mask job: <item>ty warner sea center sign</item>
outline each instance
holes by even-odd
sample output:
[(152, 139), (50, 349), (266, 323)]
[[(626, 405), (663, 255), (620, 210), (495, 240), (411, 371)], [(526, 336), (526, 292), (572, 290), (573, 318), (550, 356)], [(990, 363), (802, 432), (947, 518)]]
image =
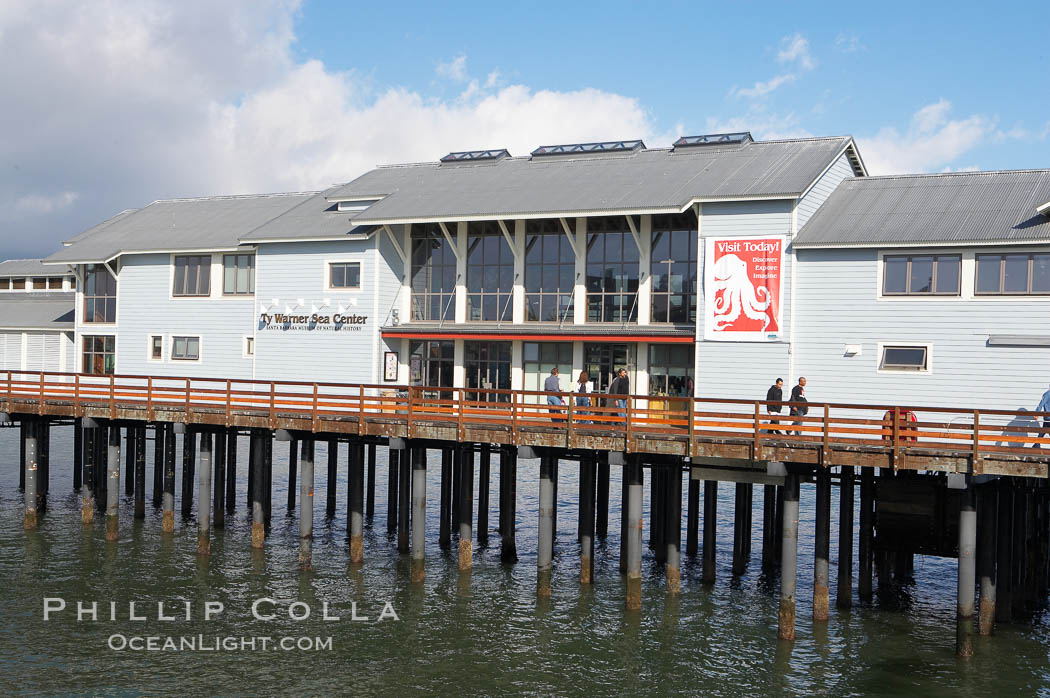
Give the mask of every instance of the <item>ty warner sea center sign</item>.
[(310, 331), (329, 332), (360, 331), (367, 322), (367, 316), (356, 314), (312, 312), (308, 314), (298, 314), (265, 312), (259, 314), (259, 329), (265, 331)]
[(720, 341), (778, 341), (780, 332), (783, 258), (786, 237), (781, 236), (707, 238), (705, 249), (704, 339)]

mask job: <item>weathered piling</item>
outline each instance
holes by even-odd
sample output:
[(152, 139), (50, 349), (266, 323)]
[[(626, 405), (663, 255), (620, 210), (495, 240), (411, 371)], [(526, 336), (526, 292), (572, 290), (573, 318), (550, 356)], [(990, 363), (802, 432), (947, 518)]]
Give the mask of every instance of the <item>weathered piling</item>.
[(557, 538), (558, 526), (559, 481), (560, 471), (560, 460), (556, 457), (552, 457), (551, 463), (553, 491), (552, 528), (551, 532), (552, 548)]
[(579, 516), (580, 546), (580, 584), (590, 584), (593, 580), (594, 537), (595, 519), (596, 465), (591, 457), (585, 456), (580, 459), (579, 496), (578, 512)]
[(500, 505), (501, 532), (501, 561), (505, 563), (517, 563), (516, 540), (517, 446), (504, 446), (500, 452), (500, 487), (505, 493)]
[(480, 546), (488, 542), (488, 525), (491, 469), (491, 445), (483, 442), (480, 446), (478, 493), (477, 530), (477, 538)]
[(691, 471), (687, 469), (688, 479), (687, 524), (687, 533), (686, 554), (692, 558), (699, 553), (699, 514), (700, 492), (700, 480), (693, 477)]
[(1005, 478), (999, 478), (997, 486), (996, 568), (996, 597), (995, 622), (1005, 623), (1012, 621), (1013, 583), (1012, 576), (1013, 563), (1013, 516), (1014, 494), (1012, 484)]
[(993, 483), (977, 487), (977, 508), (978, 522), (977, 533), (978, 537), (977, 548), (976, 574), (978, 575), (980, 591), (978, 613), (978, 632), (982, 635), (990, 635), (993, 629), (996, 605), (995, 548), (997, 509), (997, 498)]
[(836, 608), (847, 609), (852, 607), (853, 563), (854, 493), (854, 479), (852, 466), (841, 467), (840, 482), (839, 527)]
[[(397, 531), (398, 511), (398, 489), (399, 471), (398, 450), (394, 448), (388, 448), (388, 475), (387, 500), (387, 532), (391, 533)], [(329, 498), (332, 503), (333, 513), (328, 516), (334, 515), (334, 489), (330, 484), (329, 489), (333, 491)], [(329, 472), (332, 473), (331, 457), (330, 455)], [(335, 482), (331, 478), (328, 483)]]
[(781, 554), (782, 543), (783, 539), (781, 534), (783, 527), (784, 499), (784, 486), (779, 484), (776, 488), (774, 507), (774, 547), (774, 565), (779, 565)]
[(255, 492), (255, 481), (257, 473), (261, 470), (261, 448), (256, 444), (257, 438), (255, 429), (249, 431), (249, 439), (247, 481), (246, 506), (251, 513)]
[(82, 523), (86, 525), (92, 523), (94, 519), (95, 501), (97, 490), (96, 480), (95, 461), (97, 451), (95, 442), (98, 437), (98, 428), (89, 428), (83, 427), (83, 456), (82, 465), (83, 469), (81, 493), (82, 505), (81, 509)]
[(441, 457), (439, 519), (439, 547), (444, 548), (449, 547), (451, 538), (452, 472), (452, 450), (448, 448), (441, 448)]
[(287, 496), (286, 497), (287, 503), (286, 508), (289, 513), (294, 511), (296, 499), (296, 486), (298, 466), (298, 460), (300, 441), (294, 438), (289, 443), (288, 466)]
[(958, 656), (968, 657), (973, 655), (973, 642), (975, 599), (975, 559), (977, 515), (974, 498), (974, 489), (971, 484), (963, 490), (959, 518), (959, 533), (957, 579), (958, 583), (957, 618), (957, 639), (956, 652)]
[(73, 454), (73, 491), (79, 493), (82, 487), (83, 477), (83, 458), (84, 454), (83, 445), (83, 433), (82, 418), (78, 417), (73, 420), (73, 433), (74, 437)]
[(458, 566), (461, 571), (469, 570), (472, 566), (473, 543), (472, 539), (473, 503), (474, 452), (471, 444), (460, 446), (462, 453), (460, 480), (461, 490), (459, 500), (461, 509), (459, 519), (459, 545)]
[(117, 541), (119, 534), (119, 507), (120, 459), (121, 437), (119, 428), (114, 425), (110, 427), (109, 432), (107, 455), (108, 475), (106, 518), (106, 541)]
[(363, 559), (364, 499), (364, 444), (358, 439), (352, 439), (348, 445), (348, 508), (347, 523), (350, 540), (350, 563), (361, 563)]
[(608, 530), (609, 497), (610, 481), (610, 468), (608, 460), (608, 452), (597, 452), (596, 487), (596, 503), (595, 536), (603, 539), (607, 536)]
[(226, 490), (225, 494), (226, 504), (226, 511), (229, 513), (235, 512), (238, 451), (238, 434), (237, 430), (231, 428), (228, 432), (226, 448)]
[[(326, 518), (334, 518), (336, 511), (336, 505), (339, 441), (332, 437), (328, 442), (327, 474), (326, 485)], [(388, 499), (388, 506), (396, 506), (396, 461), (387, 461), (391, 464), (390, 479), (394, 484), (393, 497)], [(391, 455), (397, 452), (390, 450)]]
[(20, 425), (23, 458), (21, 470), (23, 474), (24, 506), (24, 530), (35, 530), (38, 525), (38, 493), (39, 487), (38, 476), (39, 472), (38, 461), (38, 443), (39, 430), (37, 420), (23, 420)]
[(620, 545), (619, 570), (621, 574), (626, 574), (628, 569), (627, 557), (628, 537), (628, 510), (629, 488), (627, 466), (623, 465), (621, 468), (621, 480), (620, 507), (621, 511), (620, 532)]
[(870, 601), (872, 597), (873, 565), (874, 507), (874, 474), (870, 468), (863, 468), (861, 474), (859, 523), (860, 527), (858, 545), (858, 596), (863, 601)]
[(654, 559), (659, 565), (666, 562), (665, 558), (666, 550), (662, 539), (664, 518), (663, 509), (663, 501), (666, 494), (663, 484), (665, 480), (665, 472), (664, 468), (650, 467), (650, 501), (649, 514), (650, 522), (648, 547), (654, 551)]
[(227, 432), (222, 429), (213, 434), (214, 445), (213, 450), (213, 485), (212, 510), (213, 520), (212, 525), (214, 529), (225, 528), (225, 464), (227, 452)]
[(176, 475), (176, 442), (172, 423), (161, 425), (164, 432), (163, 443), (163, 483), (162, 506), (162, 533), (174, 533), (174, 518)]
[(411, 449), (412, 455), (412, 517), (411, 576), (412, 582), (422, 582), (425, 577), (425, 538), (426, 516), (426, 485), (427, 453), (424, 447), (415, 447)]
[(366, 500), (366, 508), (365, 513), (366, 519), (370, 522), (374, 519), (375, 503), (376, 444), (369, 443), (366, 450), (367, 460), (367, 477)]
[(153, 479), (152, 506), (156, 508), (161, 506), (163, 496), (164, 482), (164, 443), (166, 431), (162, 423), (155, 423), (153, 428), (154, 438)]
[(751, 533), (746, 529), (747, 511), (751, 505), (746, 496), (747, 488), (746, 483), (737, 483), (735, 487), (732, 569), (732, 575), (737, 576), (742, 575), (746, 570), (747, 563), (745, 538)]
[(412, 480), (411, 471), (413, 467), (409, 449), (402, 449), (398, 455), (399, 469), (398, 496), (398, 539), (397, 548), (400, 553), (409, 553), (411, 501), (411, 484)]
[(830, 551), (831, 484), (830, 472), (825, 468), (821, 468), (816, 476), (815, 526), (814, 539), (813, 621), (827, 621), (829, 617)]
[(637, 455), (631, 454), (625, 469), (628, 483), (627, 517), (627, 566), (626, 609), (632, 611), (641, 610), (642, 534), (643, 517), (642, 510), (643, 472), (642, 464)]
[(714, 583), (716, 576), (715, 567), (716, 553), (717, 510), (718, 481), (705, 480), (703, 503), (704, 508), (702, 562), (702, 582), (706, 584)]
[(677, 465), (669, 468), (667, 472), (666, 487), (664, 536), (666, 547), (666, 579), (667, 591), (673, 595), (679, 594), (681, 586), (681, 573), (680, 569), (682, 474), (681, 469)]
[(746, 533), (744, 540), (745, 566), (749, 564), (752, 552), (753, 511), (754, 487), (753, 483), (746, 483), (745, 494), (745, 498), (747, 502), (747, 507), (745, 513), (745, 529)]
[(191, 516), (193, 499), (193, 486), (195, 478), (196, 458), (196, 432), (187, 424), (183, 438), (182, 483), (181, 515), (185, 518)]
[(109, 487), (108, 466), (108, 454), (109, 428), (104, 424), (99, 424), (97, 428), (97, 437), (94, 444), (95, 448), (94, 462), (94, 481), (96, 489), (95, 501), (99, 510), (104, 512), (108, 499), (107, 495)]
[(551, 593), (551, 587), (553, 540), (553, 511), (554, 507), (553, 466), (554, 457), (544, 454), (540, 458), (538, 510), (537, 577), (537, 595), (541, 597), (549, 597)]
[(41, 419), (38, 423), (38, 459), (39, 463), (38, 486), (38, 509), (42, 512), (46, 511), (50, 480), (50, 438), (51, 428), (50, 421)]
[(135, 474), (134, 479), (134, 518), (140, 520), (145, 519), (146, 461), (146, 435), (145, 426), (137, 426), (128, 430), (132, 435), (133, 456)]
[(208, 432), (201, 432), (199, 443), (198, 496), (197, 518), (198, 528), (198, 542), (197, 551), (198, 555), (210, 555), (211, 549), (210, 533), (211, 517), (213, 465), (212, 458), (212, 434)]
[(128, 425), (125, 429), (124, 454), (125, 452), (125, 475), (124, 480), (125, 488), (124, 493), (126, 497), (132, 497), (134, 493), (135, 479), (135, 465), (134, 436), (137, 427)]
[(20, 447), (19, 462), (19, 491), (24, 493), (26, 484), (26, 473), (25, 469), (26, 457), (27, 433), (29, 424), (28, 420), (23, 420), (19, 422), (19, 443)]
[(265, 532), (266, 508), (265, 499), (266, 482), (264, 456), (264, 438), (261, 429), (253, 429), (250, 436), (251, 490), (251, 514), (252, 518), (251, 537), (251, 548), (262, 549), (265, 541)]
[(776, 542), (779, 532), (776, 528), (776, 485), (764, 485), (763, 490), (762, 548), (762, 571), (767, 573), (775, 569), (776, 563)]
[(299, 515), (299, 543), (298, 564), (300, 569), (307, 570), (312, 569), (312, 553), (315, 465), (315, 441), (311, 438), (307, 438), (302, 441), (302, 450), (300, 480)]
[(262, 474), (264, 478), (264, 490), (263, 494), (264, 512), (264, 525), (269, 526), (271, 520), (272, 506), (273, 440), (273, 433), (267, 430), (261, 430), (260, 433), (262, 453)]
[(451, 508), (449, 513), (450, 519), (450, 530), (458, 536), (458, 524), (460, 519), (461, 509), (460, 499), (462, 488), (460, 482), (462, 471), (463, 448), (460, 444), (453, 448), (452, 463), (451, 498)]
[(781, 593), (778, 617), (778, 638), (782, 640), (795, 640), (795, 626), (798, 528), (799, 508), (799, 475), (788, 473), (784, 487), (784, 504), (781, 555)]

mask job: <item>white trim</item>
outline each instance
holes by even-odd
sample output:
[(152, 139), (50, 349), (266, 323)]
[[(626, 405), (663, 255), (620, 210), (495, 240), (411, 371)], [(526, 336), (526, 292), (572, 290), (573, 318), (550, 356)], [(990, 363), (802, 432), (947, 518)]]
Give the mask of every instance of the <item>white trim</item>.
[[(934, 344), (930, 342), (907, 340), (901, 341), (881, 341), (877, 343), (877, 349), (875, 353), (875, 365), (876, 373), (880, 374), (903, 375), (933, 375), (933, 350)], [(917, 348), (921, 347), (926, 349), (926, 369), (922, 370), (894, 369), (880, 369), (883, 359), (883, 352), (886, 347), (896, 347)]]
[[(322, 283), (321, 290), (326, 293), (350, 293), (355, 294), (361, 292), (363, 280), (363, 263), (361, 257), (356, 258), (327, 258), (322, 260)], [(330, 264), (354, 264), (358, 265), (358, 285), (350, 287), (334, 287), (330, 286)]]
[(893, 294), (887, 295), (883, 294), (885, 267), (885, 257), (908, 256), (893, 250), (880, 250), (877, 255), (877, 262), (875, 298), (876, 302), (956, 302), (968, 300), (972, 300), (975, 280), (975, 269), (974, 252), (961, 252), (957, 249), (941, 249), (931, 248), (922, 252), (924, 256), (950, 255), (961, 257), (959, 276), (960, 290), (958, 294)]
[[(794, 240), (798, 232), (798, 219), (797, 215), (798, 207), (801, 197), (793, 202), (791, 212), (791, 227), (789, 239), (791, 250), (790, 256), (785, 253), (781, 258), (789, 261), (791, 265), (790, 278), (790, 290), (788, 296), (790, 307), (788, 313), (789, 328), (788, 333), (788, 376), (790, 381), (794, 380), (796, 337), (795, 329), (796, 325), (796, 309), (797, 259), (794, 244)], [(783, 280), (783, 272), (781, 274)]]
[(52, 328), (44, 327), (22, 326), (0, 326), (0, 331), (25, 332), (69, 332), (73, 331), (73, 328)]
[[(379, 361), (379, 344), (383, 342), (381, 333), (379, 329), (382, 324), (379, 320), (379, 298), (380, 252), (377, 245), (371, 248), (373, 263), (373, 282), (372, 287), (373, 307), (371, 328), (372, 364), (371, 380), (373, 384), (380, 384), (378, 375), (380, 370)], [(385, 375), (385, 363), (382, 369)]]
[(376, 194), (372, 195), (339, 196), (325, 197), (325, 200), (330, 203), (352, 202), (361, 201), (380, 201), (388, 196), (390, 194)]
[(951, 247), (989, 247), (1034, 246), (1050, 244), (1050, 239), (1035, 239), (1031, 240), (1001, 240), (979, 241), (909, 242), (876, 242), (854, 243), (800, 243), (797, 248), (801, 250), (816, 249), (871, 249), (876, 248), (890, 250), (898, 249), (927, 248), (933, 249)]
[(364, 241), (372, 238), (380, 228), (376, 227), (370, 233), (344, 233), (334, 236), (305, 237), (297, 238), (246, 238), (242, 244), (247, 245), (282, 243), (321, 242), (358, 241)]
[[(146, 355), (146, 363), (165, 363), (165, 351), (167, 344), (167, 335), (163, 333), (148, 332), (146, 336), (147, 340)], [(152, 351), (152, 340), (156, 337), (161, 337), (161, 354), (160, 358), (153, 358)]]
[(1047, 202), (1037, 207), (1037, 212), (1044, 215), (1050, 215), (1050, 201)]
[[(204, 355), (204, 338), (202, 335), (186, 334), (173, 334), (169, 335), (167, 360), (174, 364), (199, 364), (203, 363)], [(173, 354), (176, 338), (194, 338), (198, 340), (198, 359), (187, 359), (175, 358)]]
[[(827, 166), (822, 170), (798, 196), (798, 200), (805, 198), (808, 194), (816, 185), (835, 165), (838, 161), (845, 153), (852, 142), (851, 139), (831, 160)], [(850, 167), (852, 173), (852, 163)]]

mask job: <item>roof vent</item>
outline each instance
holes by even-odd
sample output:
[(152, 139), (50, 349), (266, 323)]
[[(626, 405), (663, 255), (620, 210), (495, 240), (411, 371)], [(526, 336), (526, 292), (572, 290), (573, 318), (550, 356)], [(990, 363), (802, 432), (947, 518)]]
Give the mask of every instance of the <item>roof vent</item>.
[(736, 133), (711, 134), (696, 136), (681, 137), (673, 143), (673, 149), (675, 150), (693, 147), (713, 145), (743, 145), (749, 143), (754, 142), (750, 132), (738, 132)]
[(646, 149), (642, 140), (623, 140), (617, 141), (599, 142), (542, 146), (530, 152), (533, 157), (570, 154), (586, 154), (616, 152), (631, 152)]
[(479, 161), (496, 161), (506, 157), (510, 157), (510, 153), (505, 149), (492, 149), (488, 150), (450, 152), (439, 160), (443, 163), (476, 162)]

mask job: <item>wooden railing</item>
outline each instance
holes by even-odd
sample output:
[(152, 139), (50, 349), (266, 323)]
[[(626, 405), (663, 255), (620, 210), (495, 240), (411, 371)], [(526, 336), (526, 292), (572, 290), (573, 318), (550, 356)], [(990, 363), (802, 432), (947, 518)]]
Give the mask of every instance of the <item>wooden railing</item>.
[[(823, 450), (850, 448), (890, 451), (894, 456), (936, 452), (971, 455), (975, 462), (991, 453), (1050, 460), (1050, 430), (1041, 425), (1050, 413), (920, 406), (808, 403), (806, 415), (790, 415), (791, 403), (709, 398), (588, 395), (590, 404), (581, 403), (577, 394), (534, 391), (153, 376), (100, 376), (53, 372), (1, 371), (0, 396), (10, 412), (125, 417), (128, 409), (143, 411), (146, 420), (195, 422), (220, 415), (229, 426), (239, 414), (265, 418), (272, 427), (288, 416), (308, 421), (312, 431), (324, 431), (327, 421), (356, 422), (361, 434), (367, 421), (407, 424), (410, 435), (422, 425), (454, 425), (461, 440), (466, 429), (500, 429), (515, 437), (523, 431), (564, 430), (573, 438), (618, 436), (631, 444), (647, 439), (680, 439), (688, 443), (729, 441), (753, 443), (756, 455), (764, 445), (796, 445)], [(547, 404), (550, 397), (557, 397), (562, 404)], [(779, 407), (783, 412), (770, 414), (769, 407)]]

